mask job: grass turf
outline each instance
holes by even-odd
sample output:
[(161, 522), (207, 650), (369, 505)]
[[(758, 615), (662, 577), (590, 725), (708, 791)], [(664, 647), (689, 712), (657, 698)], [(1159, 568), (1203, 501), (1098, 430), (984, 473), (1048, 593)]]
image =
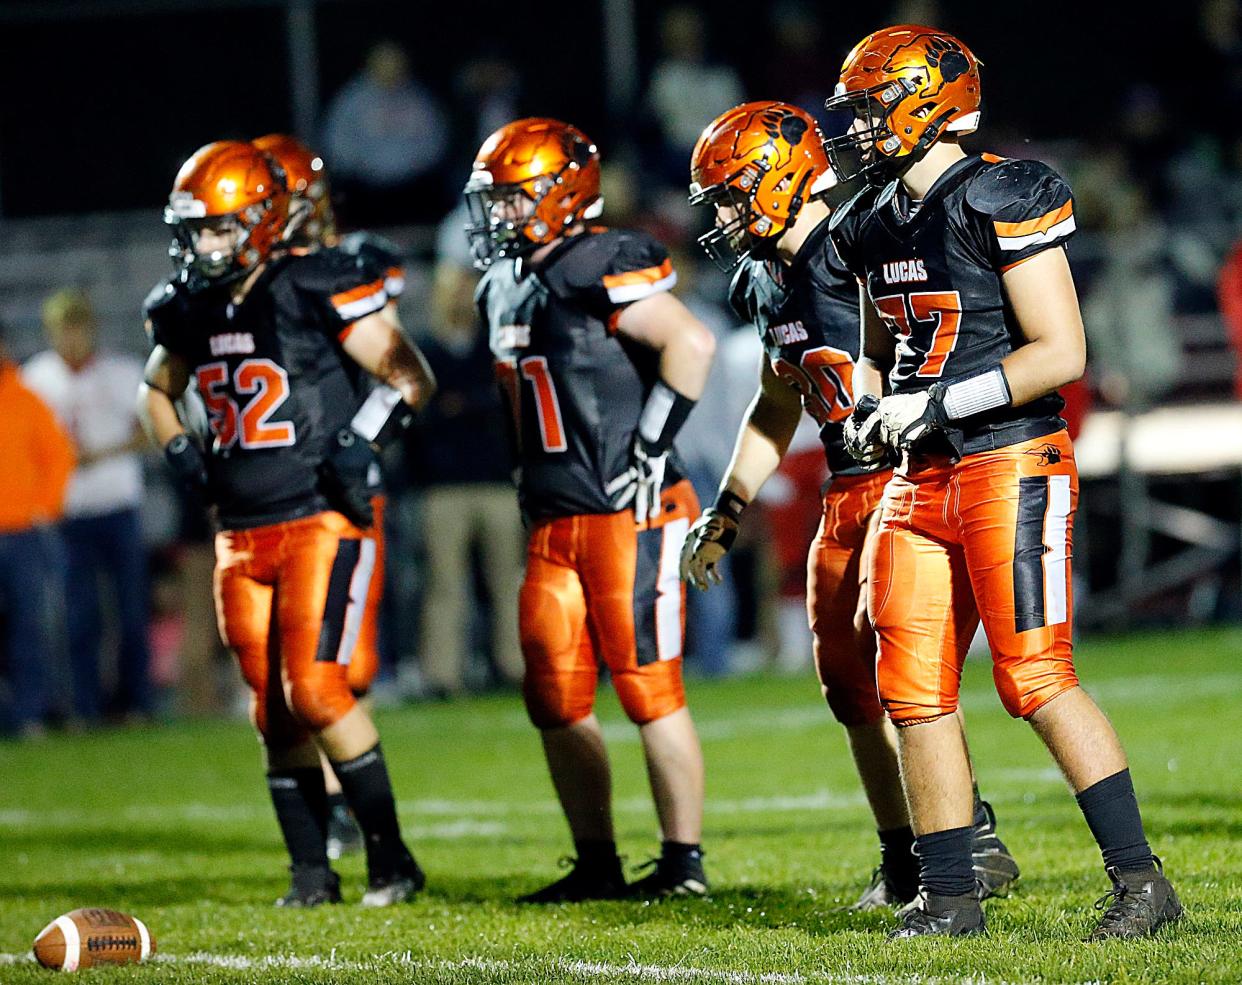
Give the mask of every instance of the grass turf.
[[(1023, 866), (1024, 878), (1012, 897), (988, 903), (989, 936), (959, 941), (885, 942), (892, 915), (840, 912), (862, 888), (877, 857), (876, 839), (839, 729), (820, 702), (811, 678), (691, 682), (690, 701), (704, 741), (708, 767), (707, 860), (712, 899), (521, 908), (510, 900), (559, 874), (555, 861), (570, 847), (533, 733), (516, 698), (498, 697), (380, 713), (380, 724), (406, 830), (429, 876), (428, 890), (415, 904), (369, 912), (351, 904), (305, 912), (275, 911), (270, 903), (286, 886), (283, 853), (264, 790), (255, 739), (241, 722), (207, 722), (0, 747), (0, 983), (38, 982), (52, 974), (18, 959), (48, 919), (83, 904), (120, 908), (146, 920), (168, 961), (82, 973), (92, 982), (581, 982), (1242, 981), (1242, 805), (1236, 701), (1242, 690), (1242, 629), (1090, 640), (1079, 648), (1079, 673), (1117, 725), (1128, 750), (1153, 849), (1165, 858), (1189, 915), (1154, 941), (1085, 945), (1078, 940), (1094, 922), (1092, 902), (1108, 888), (1096, 850), (1063, 782), (1029, 728), (1006, 717), (992, 691), (987, 664), (971, 663), (965, 676), (964, 705), (981, 787), (999, 811), (999, 829)], [(619, 844), (632, 865), (656, 850), (658, 841), (635, 732), (606, 692), (599, 701), (614, 762)], [(356, 855), (339, 864), (350, 902), (362, 893), (362, 864)]]

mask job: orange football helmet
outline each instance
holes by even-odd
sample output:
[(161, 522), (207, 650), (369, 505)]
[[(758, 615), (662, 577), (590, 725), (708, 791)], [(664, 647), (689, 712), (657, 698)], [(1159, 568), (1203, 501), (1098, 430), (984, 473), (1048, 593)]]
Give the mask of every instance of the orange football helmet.
[[(175, 239), (169, 251), (187, 287), (196, 288), (242, 275), (266, 260), (281, 241), (289, 217), (289, 197), (282, 172), (270, 157), (247, 141), (217, 141), (198, 149), (179, 170), (164, 214), (166, 223), (174, 228)], [(229, 248), (200, 251), (199, 242), (203, 230), (233, 235)]]
[(978, 58), (957, 38), (937, 29), (917, 25), (897, 25), (874, 33), (861, 40), (846, 58), (834, 96), (825, 103), (827, 110), (849, 110), (856, 119), (849, 132), (827, 141), (825, 147), (838, 178), (844, 182), (861, 175), (873, 183), (882, 183), (903, 173), (946, 133), (967, 134), (978, 128), (981, 94)]
[(548, 118), (528, 118), (509, 123), (491, 134), (478, 151), (464, 193), (468, 212), (467, 231), (478, 268), (484, 268), (498, 258), (515, 256), (562, 236), (568, 228), (599, 215), (603, 205), (600, 195), (600, 158), (595, 144), (576, 127)]
[(302, 239), (314, 245), (335, 237), (335, 217), (330, 198), (327, 174), (323, 159), (291, 135), (272, 133), (256, 139), (252, 143), (260, 150), (273, 157), (283, 170), (290, 195), (290, 215), (284, 236), (287, 240)]
[(816, 179), (830, 168), (823, 146), (824, 139), (815, 120), (802, 109), (782, 102), (765, 101), (742, 104), (724, 113), (705, 128), (692, 153), (689, 204), (732, 208), (733, 215), (699, 238), (698, 243), (723, 270), (732, 269), (743, 257), (775, 244), (780, 235), (793, 224)]

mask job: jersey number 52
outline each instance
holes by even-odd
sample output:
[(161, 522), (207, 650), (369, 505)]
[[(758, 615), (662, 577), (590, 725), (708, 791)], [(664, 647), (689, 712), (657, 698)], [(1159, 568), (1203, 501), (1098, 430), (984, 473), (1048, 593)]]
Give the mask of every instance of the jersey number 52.
[(240, 363), (232, 375), (232, 392), (249, 397), (242, 408), (228, 391), (230, 379), (227, 363), (221, 361), (200, 366), (196, 371), (198, 387), (208, 411), (211, 427), (218, 448), (225, 449), (239, 443), (246, 450), (292, 446), (296, 441), (295, 425), (288, 421), (271, 423), (270, 418), (287, 399), (290, 392), (287, 372), (271, 360), (264, 358), (250, 358)]

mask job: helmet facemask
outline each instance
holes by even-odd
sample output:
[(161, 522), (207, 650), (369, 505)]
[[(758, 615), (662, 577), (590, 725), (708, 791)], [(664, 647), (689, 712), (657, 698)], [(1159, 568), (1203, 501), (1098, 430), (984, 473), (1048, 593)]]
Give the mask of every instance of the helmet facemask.
[[(802, 188), (795, 189), (789, 208), (789, 214), (780, 222), (756, 207), (756, 200), (764, 178), (770, 169), (769, 161), (765, 159), (748, 163), (723, 182), (704, 188), (692, 183), (689, 203), (692, 207), (708, 205), (717, 210), (713, 228), (698, 238), (697, 242), (720, 269), (728, 274), (746, 257), (770, 259), (779, 236), (795, 221), (802, 204)], [(720, 208), (732, 208), (733, 216), (722, 225), (718, 218)], [(778, 185), (778, 191), (788, 187), (790, 176), (786, 175)], [(801, 184), (807, 185), (810, 174), (803, 177)]]
[[(183, 193), (174, 193), (170, 205), (166, 207), (164, 221), (173, 228), (174, 239), (169, 248), (169, 254), (183, 282), (192, 290), (199, 290), (211, 284), (227, 283), (253, 269), (264, 257), (251, 242), (251, 234), (270, 212), (271, 201), (249, 206), (235, 213), (212, 216), (194, 214), (199, 203)], [(233, 234), (228, 249), (200, 250), (200, 237), (207, 230), (223, 235)]]

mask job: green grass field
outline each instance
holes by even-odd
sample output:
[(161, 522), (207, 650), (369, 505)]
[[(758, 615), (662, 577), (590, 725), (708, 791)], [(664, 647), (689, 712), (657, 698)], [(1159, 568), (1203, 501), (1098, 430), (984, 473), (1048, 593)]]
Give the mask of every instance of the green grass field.
[[(256, 740), (241, 722), (212, 722), (0, 746), (0, 983), (37, 982), (53, 974), (26, 962), (31, 940), (50, 918), (78, 906), (110, 906), (141, 916), (159, 941), (158, 963), (80, 973), (93, 982), (659, 982), (724, 983), (999, 981), (1242, 982), (1242, 731), (1237, 714), (1242, 688), (1242, 629), (1088, 641), (1079, 650), (1079, 672), (1118, 726), (1129, 752), (1150, 838), (1182, 895), (1188, 918), (1153, 941), (1088, 946), (1078, 941), (1094, 922), (1093, 901), (1108, 888), (1096, 849), (1064, 784), (1029, 728), (1002, 713), (984, 663), (968, 667), (964, 702), (978, 774), (1025, 876), (1012, 896), (988, 904), (989, 936), (965, 941), (885, 942), (891, 915), (840, 912), (861, 889), (877, 856), (875, 837), (840, 734), (809, 679), (754, 678), (689, 686), (708, 762), (707, 863), (714, 890), (712, 899), (521, 908), (510, 899), (552, 877), (570, 844), (542, 764), (537, 738), (515, 697), (498, 697), (382, 713), (380, 723), (409, 838), (430, 877), (427, 891), (416, 903), (380, 912), (358, 908), (364, 874), (357, 856), (341, 863), (347, 903), (310, 912), (276, 912), (270, 903), (285, 887), (284, 858), (262, 781)], [(659, 845), (635, 734), (608, 693), (599, 703), (613, 751), (619, 843), (633, 865)]]

